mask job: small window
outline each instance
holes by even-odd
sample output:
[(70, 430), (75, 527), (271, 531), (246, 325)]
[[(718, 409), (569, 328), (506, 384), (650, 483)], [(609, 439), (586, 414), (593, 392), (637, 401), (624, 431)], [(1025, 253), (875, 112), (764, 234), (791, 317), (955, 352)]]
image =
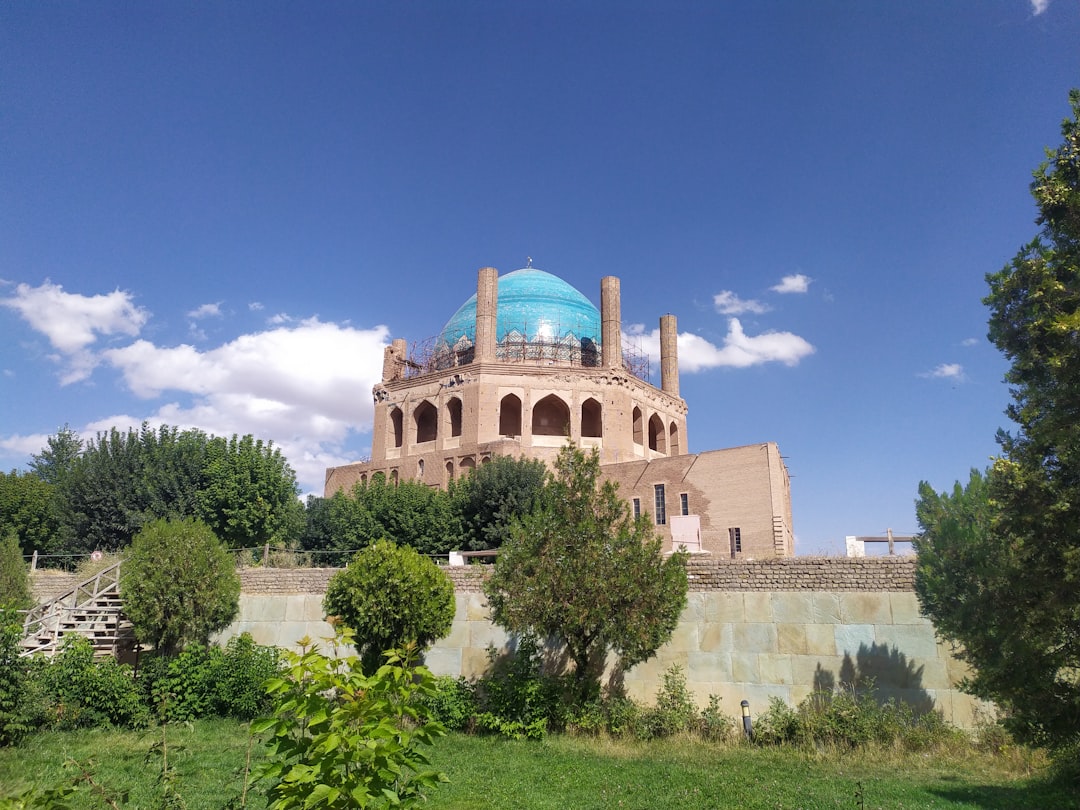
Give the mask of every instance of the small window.
[(680, 493), (680, 500), (681, 514), (685, 516), (690, 514), (689, 511), (688, 497), (688, 493)]
[(635, 519), (639, 518), (641, 515), (641, 507), (639, 498), (633, 498), (632, 501), (633, 511), (633, 515)]
[(654, 493), (656, 525), (666, 525), (665, 484), (656, 484), (654, 487)]
[(742, 552), (741, 541), (741, 535), (740, 528), (735, 527), (733, 528), (729, 528), (729, 536), (731, 555), (734, 556)]

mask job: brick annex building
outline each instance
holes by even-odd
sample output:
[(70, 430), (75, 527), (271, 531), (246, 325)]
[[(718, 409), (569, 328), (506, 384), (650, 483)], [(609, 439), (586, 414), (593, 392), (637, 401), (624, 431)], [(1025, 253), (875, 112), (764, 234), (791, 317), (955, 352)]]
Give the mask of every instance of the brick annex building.
[(383, 379), (373, 390), (375, 405), (371, 460), (326, 470), (326, 496), (382, 473), (391, 481), (411, 479), (439, 486), (500, 454), (553, 461), (568, 436), (580, 447), (598, 450), (604, 476), (615, 481), (636, 512), (650, 514), (669, 547), (677, 545), (719, 556), (756, 558), (794, 555), (789, 475), (775, 442), (697, 453), (688, 453), (686, 404), (679, 394), (676, 317), (661, 316), (661, 387), (650, 384), (647, 364), (622, 340), (619, 279), (610, 275), (601, 279), (599, 311), (581, 292), (555, 276), (530, 266), (500, 277), (494, 267), (479, 270), (476, 293), (457, 310), (437, 337), (408, 349), (406, 339), (396, 339), (384, 350)]

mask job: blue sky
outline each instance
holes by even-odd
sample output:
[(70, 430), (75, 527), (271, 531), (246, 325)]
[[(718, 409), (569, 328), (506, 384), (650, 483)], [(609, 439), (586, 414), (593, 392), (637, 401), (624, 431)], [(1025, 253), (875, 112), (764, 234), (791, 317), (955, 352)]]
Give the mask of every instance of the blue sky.
[(1007, 398), (1004, 361), (986, 339), (985, 280), (1037, 233), (1028, 184), (1046, 146), (1057, 146), (1069, 88), (1080, 84), (1080, 5), (1074, 0), (872, 3), (392, 2), (4, 3), (0, 12), (0, 466), (20, 467), (65, 422), (85, 435), (146, 420), (272, 439), (284, 450), (306, 491), (321, 491), (324, 467), (363, 457), (370, 446), (371, 392), (387, 340), (430, 338), (475, 290), (476, 269), (487, 264), (509, 273), (531, 259), (598, 302), (601, 276), (621, 277), (624, 328), (641, 332), (646, 348), (662, 313), (679, 316), (682, 393), (688, 403), (690, 451), (776, 440), (790, 467), (798, 553), (840, 552), (846, 534), (914, 533), (914, 497), (921, 478), (942, 490), (993, 456)]

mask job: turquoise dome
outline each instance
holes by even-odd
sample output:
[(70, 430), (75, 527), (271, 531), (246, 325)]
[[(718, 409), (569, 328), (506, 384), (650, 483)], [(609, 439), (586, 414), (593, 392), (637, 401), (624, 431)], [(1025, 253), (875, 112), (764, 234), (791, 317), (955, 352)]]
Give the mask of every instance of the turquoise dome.
[[(498, 303), (496, 332), (497, 356), (506, 357), (510, 347), (562, 347), (559, 360), (564, 351), (588, 364), (596, 357), (601, 341), (601, 320), (599, 311), (583, 294), (562, 279), (539, 269), (528, 267), (498, 277)], [(473, 346), (475, 342), (476, 298), (475, 293), (455, 312), (436, 339), (436, 352), (461, 352)]]

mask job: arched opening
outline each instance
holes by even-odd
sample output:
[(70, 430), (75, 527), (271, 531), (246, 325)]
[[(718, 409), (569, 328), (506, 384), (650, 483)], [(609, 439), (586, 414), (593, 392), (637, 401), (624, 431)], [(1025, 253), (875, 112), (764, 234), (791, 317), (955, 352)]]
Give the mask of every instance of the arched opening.
[(668, 455), (678, 455), (681, 451), (681, 445), (678, 425), (674, 422), (669, 426)]
[(461, 470), (471, 470), (475, 468), (475, 460), (471, 457), (466, 457), (461, 460), (460, 465)]
[(419, 459), (417, 462), (417, 479), (423, 479), (425, 467), (425, 463), (424, 459)]
[(602, 418), (602, 406), (596, 399), (590, 398), (584, 401), (581, 408), (581, 433), (582, 437), (602, 437), (603, 433)]
[(666, 453), (666, 433), (662, 419), (658, 414), (653, 414), (648, 423), (649, 433), (649, 449), (657, 452)]
[(447, 405), (447, 412), (449, 420), (450, 436), (455, 437), (461, 436), (462, 430), (462, 401), (455, 397), (448, 400)]
[(392, 442), (392, 446), (396, 448), (402, 447), (403, 443), (403, 412), (396, 405), (390, 408), (390, 429)]
[(532, 431), (534, 435), (553, 436), (562, 436), (568, 434), (570, 419), (569, 408), (562, 399), (553, 394), (542, 399), (533, 406), (532, 415)]
[(398, 471), (399, 470), (395, 469), (390, 472), (390, 483), (395, 486), (398, 484), (399, 476)]
[(632, 413), (633, 437), (633, 443), (640, 445), (644, 445), (643, 415), (640, 408), (635, 406)]
[(513, 437), (521, 436), (522, 414), (521, 400), (515, 394), (508, 394), (500, 401), (499, 420), (499, 435)]
[(360, 483), (365, 486), (367, 485), (368, 481), (368, 477), (366, 473), (362, 473), (360, 477)]
[(483, 456), (481, 459), (481, 466), (489, 464), (492, 460), (490, 456)]
[(454, 476), (454, 465), (452, 460), (446, 462), (445, 467), (446, 473), (446, 477), (447, 481), (453, 480)]
[(415, 425), (415, 443), (422, 443), (436, 440), (437, 434), (437, 410), (433, 404), (425, 400), (416, 406), (413, 412), (413, 418)]

